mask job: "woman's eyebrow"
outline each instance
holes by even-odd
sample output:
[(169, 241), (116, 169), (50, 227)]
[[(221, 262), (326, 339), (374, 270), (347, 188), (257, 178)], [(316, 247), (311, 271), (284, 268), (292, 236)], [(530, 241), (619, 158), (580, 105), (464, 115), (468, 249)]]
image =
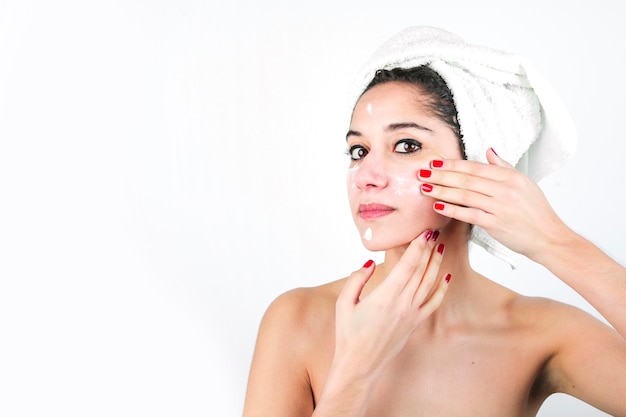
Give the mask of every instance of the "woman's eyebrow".
[(385, 129), (386, 132), (390, 132), (392, 131), (399, 130), (407, 128), (413, 128), (423, 130), (430, 132), (434, 132), (432, 130), (426, 127), (413, 122), (405, 122), (401, 123), (396, 123), (388, 125)]
[[(385, 127), (385, 131), (388, 132), (409, 128), (412, 128), (427, 131), (433, 133), (432, 129), (426, 127), (413, 122), (401, 122), (399, 123), (394, 123), (389, 125)], [(354, 130), (349, 130), (346, 135), (346, 142), (350, 136), (355, 136), (359, 137), (363, 135), (359, 132)]]
[(350, 136), (355, 136), (360, 137), (361, 135), (361, 133), (357, 131), (351, 130), (349, 130), (346, 135), (346, 142)]

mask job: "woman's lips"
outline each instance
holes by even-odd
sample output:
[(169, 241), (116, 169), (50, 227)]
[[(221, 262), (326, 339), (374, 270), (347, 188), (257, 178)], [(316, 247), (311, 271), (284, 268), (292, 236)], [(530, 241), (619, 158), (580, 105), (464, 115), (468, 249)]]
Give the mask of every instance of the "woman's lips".
[(391, 213), (396, 209), (392, 207), (381, 204), (373, 203), (371, 204), (363, 204), (359, 205), (358, 212), (360, 217), (366, 220), (369, 220), (385, 216)]

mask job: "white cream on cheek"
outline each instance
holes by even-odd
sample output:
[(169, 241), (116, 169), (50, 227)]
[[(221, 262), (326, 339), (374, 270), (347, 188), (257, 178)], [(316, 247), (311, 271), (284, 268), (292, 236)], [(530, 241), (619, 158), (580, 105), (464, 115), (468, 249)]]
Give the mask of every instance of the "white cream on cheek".
[(348, 168), (347, 175), (347, 180), (348, 188), (349, 190), (356, 187), (354, 176), (358, 170), (359, 170), (360, 166), (357, 162), (354, 166)]
[(396, 175), (394, 179), (394, 183), (393, 190), (394, 194), (399, 196), (409, 194), (416, 195), (420, 195), (421, 191), (420, 189), (422, 182), (418, 180), (417, 175), (417, 168), (412, 176), (400, 175)]

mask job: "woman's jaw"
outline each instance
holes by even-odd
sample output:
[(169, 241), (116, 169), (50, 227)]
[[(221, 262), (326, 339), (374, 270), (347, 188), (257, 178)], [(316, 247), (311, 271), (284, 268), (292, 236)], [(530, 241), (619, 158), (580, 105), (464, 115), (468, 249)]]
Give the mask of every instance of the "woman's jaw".
[(416, 222), (421, 224), (410, 225), (412, 227), (399, 231), (395, 228), (373, 223), (360, 227), (359, 231), (362, 243), (366, 249), (376, 252), (381, 251), (399, 250), (402, 251), (414, 240), (429, 230), (436, 231), (441, 235), (449, 235), (448, 231), (451, 220), (446, 218), (441, 221), (428, 223)]

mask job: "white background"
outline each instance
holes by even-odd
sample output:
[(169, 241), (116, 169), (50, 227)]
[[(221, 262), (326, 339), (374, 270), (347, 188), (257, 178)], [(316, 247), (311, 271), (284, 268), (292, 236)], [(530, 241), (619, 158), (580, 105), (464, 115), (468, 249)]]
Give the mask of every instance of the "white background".
[[(322, 1), (303, 3), (276, 0), (192, 1), (53, 1), (0, 1), (0, 416), (239, 416), (258, 324), (267, 305), (279, 294), (293, 287), (316, 285), (345, 276), (373, 255), (362, 248), (347, 208), (345, 173), (346, 92), (353, 75), (381, 42), (407, 25), (424, 24), (444, 27), (473, 42), (527, 55), (561, 93), (574, 118), (581, 138), (575, 160), (541, 183), (552, 203), (567, 222), (623, 263), (624, 207), (624, 99), (626, 95), (624, 2), (618, 1), (559, 2), (537, 1)], [(474, 248), (474, 266), (480, 271), (523, 294), (545, 296), (575, 304), (596, 315), (595, 310), (543, 269), (524, 261), (516, 271)], [(604, 416), (574, 399), (556, 395), (546, 402), (540, 416)]]

